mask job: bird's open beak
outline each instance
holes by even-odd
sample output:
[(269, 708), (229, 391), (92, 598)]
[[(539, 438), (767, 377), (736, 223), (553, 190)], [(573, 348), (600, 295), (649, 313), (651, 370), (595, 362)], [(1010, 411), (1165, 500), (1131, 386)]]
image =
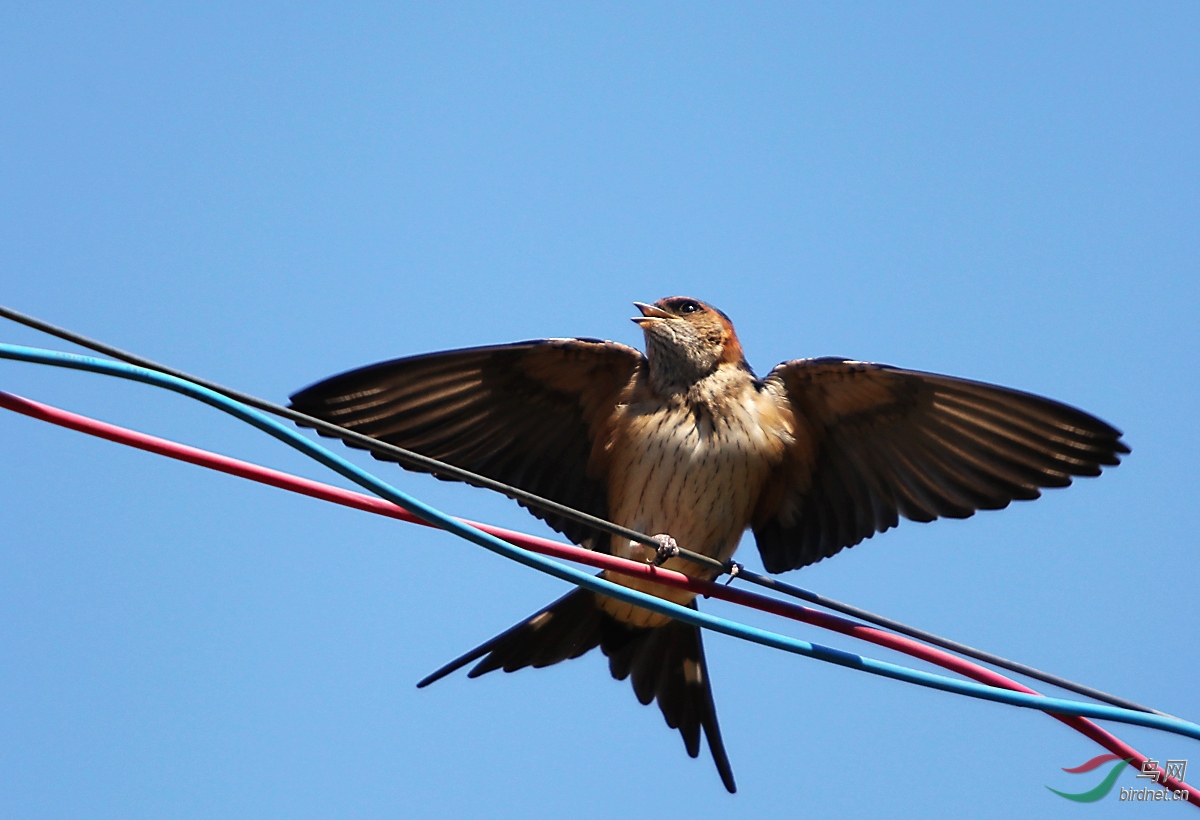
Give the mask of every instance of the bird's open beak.
[(632, 321), (644, 327), (658, 320), (675, 318), (673, 315), (653, 305), (639, 302), (632, 303), (640, 310), (643, 315), (632, 319)]

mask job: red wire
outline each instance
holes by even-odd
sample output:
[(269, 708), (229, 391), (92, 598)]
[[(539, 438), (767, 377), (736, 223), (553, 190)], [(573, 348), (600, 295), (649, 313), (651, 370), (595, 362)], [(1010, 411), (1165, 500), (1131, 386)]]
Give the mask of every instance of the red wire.
[[(632, 576), (652, 577), (655, 581), (834, 631), (912, 656), (986, 684), (1035, 695), (1036, 691), (983, 666), (909, 638), (813, 609), (724, 585), (693, 579), (681, 573), (502, 528), (463, 519), (467, 523), (515, 545), (542, 554)], [(431, 526), (387, 501), (113, 425), (1, 391), (0, 406), (31, 417), (122, 444), (344, 506), (427, 526)], [(1131, 758), (1130, 765), (1140, 772), (1147, 757), (1085, 717), (1050, 715), (1122, 758)], [(1164, 785), (1173, 790), (1187, 789), (1188, 801), (1200, 809), (1200, 793), (1179, 779), (1168, 777)]]

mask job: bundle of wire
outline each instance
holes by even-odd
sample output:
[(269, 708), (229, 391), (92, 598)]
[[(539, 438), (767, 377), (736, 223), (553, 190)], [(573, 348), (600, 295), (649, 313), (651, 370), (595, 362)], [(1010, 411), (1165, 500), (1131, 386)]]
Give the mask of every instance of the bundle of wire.
[[(695, 580), (684, 574), (517, 532), (454, 518), (404, 493), (293, 430), (228, 395), (246, 396), (223, 388), (217, 390), (167, 371), (67, 353), (0, 343), (0, 358), (98, 373), (158, 386), (209, 404), (273, 436), (374, 494), (374, 498), (91, 419), (0, 391), (0, 406), (19, 413), (123, 444), (342, 505), (406, 521), (440, 528), (519, 563), (576, 585), (732, 637), (865, 672), (957, 694), (1044, 711), (1093, 740), (1140, 771), (1148, 758), (1087, 718), (1104, 719), (1150, 727), (1200, 740), (1200, 725), (1186, 721), (877, 616), (770, 579), (762, 579), (763, 586), (891, 627), (891, 631), (727, 585)], [(761, 629), (685, 607), (609, 581), (552, 559), (561, 559), (626, 575), (653, 576), (655, 581), (837, 632), (907, 654), (974, 680), (962, 680), (885, 662)], [(1096, 703), (1046, 697), (1012, 679), (930, 644), (942, 646), (1108, 702)], [(1, 307), (1, 315), (106, 353), (141, 362), (147, 361)], [(1189, 802), (1200, 808), (1200, 793), (1181, 780), (1167, 775), (1162, 785), (1172, 790), (1186, 790)], [(250, 397), (255, 404), (271, 408), (270, 404)]]

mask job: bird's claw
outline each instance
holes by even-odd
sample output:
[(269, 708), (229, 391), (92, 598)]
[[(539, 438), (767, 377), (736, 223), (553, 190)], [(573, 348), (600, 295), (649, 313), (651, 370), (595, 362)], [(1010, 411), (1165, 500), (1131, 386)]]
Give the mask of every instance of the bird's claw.
[(651, 537), (658, 545), (653, 560), (654, 566), (662, 566), (665, 562), (671, 558), (677, 557), (680, 553), (680, 549), (674, 538), (666, 534), (660, 534)]

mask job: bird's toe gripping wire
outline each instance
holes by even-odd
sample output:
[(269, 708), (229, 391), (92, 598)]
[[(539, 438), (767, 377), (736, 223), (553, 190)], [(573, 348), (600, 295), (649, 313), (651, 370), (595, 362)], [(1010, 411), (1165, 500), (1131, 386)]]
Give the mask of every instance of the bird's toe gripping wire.
[(667, 534), (660, 534), (652, 536), (652, 540), (658, 543), (652, 561), (655, 566), (662, 566), (667, 560), (679, 556), (681, 551), (675, 539), (671, 536)]

